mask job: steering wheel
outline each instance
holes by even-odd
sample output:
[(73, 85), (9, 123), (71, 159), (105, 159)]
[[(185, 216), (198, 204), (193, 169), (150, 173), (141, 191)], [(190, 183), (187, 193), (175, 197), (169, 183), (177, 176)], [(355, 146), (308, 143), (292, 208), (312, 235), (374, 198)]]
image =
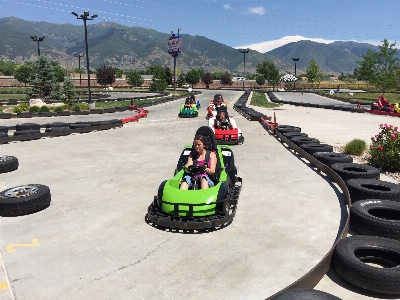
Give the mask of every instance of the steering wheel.
[(203, 166), (191, 165), (188, 168), (189, 174), (193, 176), (196, 175), (203, 173), (205, 173), (205, 168), (207, 167)]

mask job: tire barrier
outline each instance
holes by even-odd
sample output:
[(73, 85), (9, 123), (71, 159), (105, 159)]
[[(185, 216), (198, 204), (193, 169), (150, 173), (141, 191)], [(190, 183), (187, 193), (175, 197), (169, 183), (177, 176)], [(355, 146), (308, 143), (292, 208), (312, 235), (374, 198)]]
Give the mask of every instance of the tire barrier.
[(51, 198), (50, 190), (47, 186), (39, 184), (28, 184), (7, 189), (0, 192), (0, 216), (5, 217), (13, 217), (25, 215), (35, 213), (44, 209), (50, 206)]
[(4, 155), (0, 155), (0, 173), (5, 173), (13, 171), (18, 169), (19, 163), (17, 158), (13, 156)]
[(294, 288), (296, 289), (292, 289), (286, 290), (280, 293), (275, 297), (274, 296), (274, 300), (340, 300), (342, 299), (328, 293), (317, 290), (310, 289)]
[[(83, 122), (69, 123), (57, 122), (53, 123), (49, 123), (41, 125), (32, 123), (28, 123), (28, 125), (23, 124), (19, 124), (18, 129), (25, 128), (30, 128), (39, 126), (39, 129), (14, 130), (14, 134), (2, 137), (0, 135), (0, 144), (5, 144), (9, 142), (18, 141), (26, 141), (38, 139), (48, 137), (55, 137), (72, 134), (73, 133), (86, 133), (94, 131), (106, 130), (123, 126), (122, 120), (118, 119), (111, 119), (113, 120), (95, 121)], [(10, 130), (17, 129), (17, 126), (13, 127), (12, 126), (7, 128)], [(44, 131), (40, 130), (40, 129), (44, 128)]]
[[(300, 133), (301, 132), (301, 128), (299, 127), (288, 125), (278, 125), (275, 129), (281, 133), (283, 133), (292, 132), (290, 133), (296, 132)], [(307, 136), (308, 138), (308, 135)]]
[(400, 268), (398, 267), (400, 263), (400, 241), (381, 237), (363, 236), (352, 236), (343, 239), (339, 242), (335, 249), (332, 261), (333, 266), (337, 272), (342, 278), (351, 283), (366, 290), (386, 294), (400, 294)]
[(366, 199), (355, 202), (350, 209), (350, 224), (352, 229), (362, 235), (377, 236), (400, 240), (400, 202), (377, 199)]
[(370, 199), (376, 199), (391, 200), (400, 202), (400, 185), (393, 183), (375, 179), (351, 179), (346, 182), (346, 184), (351, 196), (351, 200), (354, 202), (359, 200)]
[[(300, 288), (312, 289), (323, 278), (330, 267), (332, 256), (336, 246), (340, 240), (346, 237), (349, 229), (350, 217), (349, 209), (348, 209), (345, 223), (341, 226), (337, 237), (329, 251), (325, 255), (319, 263), (302, 277), (284, 289), (285, 290), (290, 290)], [(329, 167), (307, 152), (298, 145), (284, 135), (277, 128), (280, 126), (269, 126), (268, 122), (264, 120), (261, 120), (261, 124), (273, 133), (277, 139), (286, 144), (291, 149), (310, 162), (316, 169), (325, 173), (331, 180), (337, 184), (342, 191), (348, 208), (351, 206), (350, 194), (345, 183), (340, 176)], [(275, 299), (283, 291), (280, 291), (267, 299)], [(307, 298), (310, 299), (319, 299), (317, 298)], [(290, 125), (284, 125), (288, 127)]]
[(330, 167), (332, 164), (337, 163), (351, 163), (353, 162), (353, 158), (349, 155), (341, 153), (331, 152), (316, 152), (312, 154), (313, 156), (324, 164)]
[(352, 163), (336, 163), (331, 165), (331, 169), (334, 171), (346, 182), (350, 179), (362, 178), (363, 179), (380, 179), (380, 170), (374, 167), (370, 166), (366, 164)]
[(299, 146), (302, 145), (310, 143), (314, 144), (318, 144), (319, 142), (319, 140), (314, 138), (306, 137), (296, 137), (291, 139), (291, 142)]
[(251, 121), (260, 121), (261, 118), (271, 120), (271, 117), (268, 117), (263, 114), (259, 112), (258, 112), (252, 108), (247, 107), (247, 102), (249, 98), (251, 91), (250, 89), (246, 89), (243, 95), (238, 99), (234, 105), (234, 110), (236, 111), (248, 120)]
[(333, 146), (327, 144), (313, 143), (308, 143), (306, 144), (300, 144), (300, 147), (307, 152), (307, 153), (312, 154), (316, 152), (333, 152)]

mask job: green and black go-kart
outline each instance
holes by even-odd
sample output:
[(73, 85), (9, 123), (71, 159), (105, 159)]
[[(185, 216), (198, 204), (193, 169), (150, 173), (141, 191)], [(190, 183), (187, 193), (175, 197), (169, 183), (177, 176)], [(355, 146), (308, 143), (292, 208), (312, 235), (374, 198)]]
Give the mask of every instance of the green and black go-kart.
[(169, 228), (186, 230), (187, 229), (197, 230), (204, 229), (210, 229), (221, 226), (231, 221), (234, 217), (236, 213), (237, 204), (242, 185), (242, 179), (237, 176), (237, 170), (234, 163), (234, 155), (230, 146), (224, 145), (217, 145), (213, 131), (207, 126), (203, 126), (198, 129), (195, 136), (202, 135), (208, 139), (208, 150), (215, 151), (217, 158), (217, 167), (213, 178), (214, 186), (206, 189), (198, 189), (199, 184), (194, 183), (189, 190), (180, 190), (181, 179), (186, 175), (193, 176), (204, 171), (201, 167), (194, 166), (188, 171), (191, 173), (185, 173), (184, 167), (191, 152), (194, 151), (193, 144), (189, 144), (184, 147), (178, 162), (174, 177), (171, 179), (163, 181), (159, 187), (158, 192), (148, 209), (147, 217), (148, 221), (156, 225)]

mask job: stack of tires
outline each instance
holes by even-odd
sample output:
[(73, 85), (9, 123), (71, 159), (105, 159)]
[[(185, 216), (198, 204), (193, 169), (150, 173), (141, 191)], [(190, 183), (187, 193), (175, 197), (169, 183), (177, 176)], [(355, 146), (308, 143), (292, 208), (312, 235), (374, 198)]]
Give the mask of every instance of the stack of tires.
[(0, 126), (0, 138), (4, 137), (8, 137), (8, 127), (6, 126)]
[(337, 173), (345, 183), (349, 192), (352, 203), (350, 210), (350, 228), (359, 235), (347, 237), (338, 242), (332, 257), (332, 265), (340, 276), (347, 281), (366, 290), (386, 294), (400, 294), (400, 184), (380, 180), (380, 170), (366, 164), (354, 163), (352, 157), (345, 154), (333, 152), (333, 147), (325, 144), (320, 144), (318, 140), (311, 138), (306, 134), (301, 132), (301, 128), (288, 125), (281, 125), (275, 128), (285, 137)]
[[(44, 209), (50, 206), (51, 198), (50, 190), (47, 186), (39, 184), (30, 184), (26, 185), (23, 185), (7, 189), (0, 192), (0, 217), (15, 217), (35, 213)], [(18, 159), (14, 156), (2, 155), (0, 158), (0, 173), (5, 173), (14, 171), (18, 169), (19, 165)]]
[(40, 134), (40, 125), (36, 123), (25, 123), (21, 124), (17, 124), (16, 126), (16, 129), (14, 133), (14, 136), (29, 135)]

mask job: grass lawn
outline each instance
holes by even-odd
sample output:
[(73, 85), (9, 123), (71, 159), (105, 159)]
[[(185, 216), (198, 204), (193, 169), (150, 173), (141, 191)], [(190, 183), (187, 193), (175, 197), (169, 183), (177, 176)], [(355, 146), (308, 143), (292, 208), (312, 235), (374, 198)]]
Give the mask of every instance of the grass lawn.
[(278, 107), (281, 105), (271, 102), (269, 102), (266, 97), (265, 93), (255, 92), (253, 90), (253, 93), (250, 104), (256, 106), (268, 108), (273, 108)]
[[(351, 96), (347, 93), (339, 93), (339, 97), (344, 98), (351, 100), (357, 101), (359, 99), (363, 102), (374, 103), (372, 102), (377, 102), (380, 95), (383, 95), (380, 93), (376, 93), (364, 92), (362, 93), (353, 93), (353, 96)], [(398, 93), (385, 93), (385, 96), (386, 100), (393, 104), (398, 103), (400, 103), (400, 94)], [(328, 90), (323, 92), (320, 91), (319, 93), (324, 94), (329, 94)], [(337, 96), (337, 93), (333, 94)]]

